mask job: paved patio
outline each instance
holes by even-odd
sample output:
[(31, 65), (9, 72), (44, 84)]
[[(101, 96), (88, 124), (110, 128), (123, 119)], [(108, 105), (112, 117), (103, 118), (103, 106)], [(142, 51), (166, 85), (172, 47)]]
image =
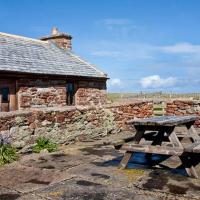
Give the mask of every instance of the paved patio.
[(154, 162), (163, 161), (161, 164), (157, 164), (155, 168), (148, 165), (143, 154), (137, 154), (131, 161), (126, 170), (121, 170), (117, 167), (120, 161), (122, 155), (114, 149), (110, 141), (125, 135), (123, 134), (110, 136), (94, 142), (90, 141), (68, 145), (69, 146), (62, 146), (59, 151), (51, 154), (47, 153), (25, 155), (17, 162), (0, 168), (0, 200), (60, 200), (87, 200), (91, 199), (98, 200), (117, 200), (126, 199), (139, 200), (178, 199), (200, 199), (200, 180), (190, 178), (183, 176), (184, 170), (172, 170), (168, 167), (175, 167), (175, 156), (166, 162), (166, 157), (153, 156)]

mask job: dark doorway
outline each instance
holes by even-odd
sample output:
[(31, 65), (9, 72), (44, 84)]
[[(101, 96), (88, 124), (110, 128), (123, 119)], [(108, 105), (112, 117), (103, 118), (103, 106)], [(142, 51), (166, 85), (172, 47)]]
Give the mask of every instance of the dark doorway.
[(67, 83), (66, 87), (67, 95), (67, 105), (75, 105), (75, 84), (73, 83)]
[(16, 81), (11, 79), (10, 80), (0, 79), (0, 113), (1, 111), (4, 112), (13, 111), (17, 109), (16, 88)]
[(2, 87), (4, 88), (0, 88), (1, 103), (1, 108), (0, 108), (2, 112), (8, 112), (9, 110), (10, 104), (9, 106), (10, 98), (10, 94), (9, 87)]

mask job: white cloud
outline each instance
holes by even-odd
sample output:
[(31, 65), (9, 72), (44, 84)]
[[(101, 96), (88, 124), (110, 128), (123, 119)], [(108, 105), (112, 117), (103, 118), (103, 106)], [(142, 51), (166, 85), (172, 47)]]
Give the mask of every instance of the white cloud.
[(97, 56), (100, 57), (105, 57), (116, 58), (120, 60), (124, 60), (149, 59), (153, 60), (152, 59), (156, 60), (157, 59), (162, 55), (169, 55), (174, 54), (182, 57), (178, 59), (182, 62), (183, 61), (185, 62), (183, 63), (194, 61), (199, 61), (200, 59), (200, 45), (196, 44), (196, 45), (189, 43), (179, 43), (171, 45), (162, 46), (150, 45), (152, 44), (138, 43), (131, 42), (129, 43), (125, 42), (115, 43), (108, 41), (102, 41), (104, 42), (100, 42), (100, 44), (95, 46), (91, 53), (91, 55)]
[(135, 60), (140, 59), (141, 60), (148, 59), (152, 59), (155, 52), (155, 47), (152, 46), (147, 44), (126, 42), (118, 42), (104, 41), (100, 41), (97, 43), (99, 44), (95, 43), (96, 45), (92, 47), (91, 53), (90, 54), (97, 57), (102, 57), (115, 58), (118, 60), (123, 60), (125, 61), (130, 60)]
[(200, 51), (200, 45), (196, 45), (189, 43), (186, 42), (182, 43), (178, 43), (173, 45), (165, 46), (160, 47), (159, 49), (164, 52), (168, 53), (183, 54), (194, 54), (198, 53), (199, 55)]
[(105, 18), (107, 19), (102, 19), (95, 22), (98, 26), (110, 32), (110, 34), (111, 32), (113, 37), (126, 37), (134, 32), (132, 31), (135, 30), (137, 26), (135, 25), (131, 19), (123, 18)]
[(102, 20), (103, 23), (108, 26), (121, 26), (128, 25), (132, 24), (132, 20), (123, 18), (110, 18)]
[(115, 78), (111, 80), (111, 86), (115, 86), (118, 87), (122, 85), (122, 83), (120, 79), (119, 78)]
[(171, 87), (175, 85), (177, 81), (177, 78), (173, 77), (162, 78), (158, 75), (151, 75), (153, 76), (143, 77), (140, 81), (140, 85), (141, 83), (142, 88), (164, 88)]
[(121, 56), (121, 52), (117, 51), (105, 51), (101, 50), (103, 51), (99, 50), (101, 51), (95, 51), (90, 54), (95, 56), (102, 57), (116, 57)]

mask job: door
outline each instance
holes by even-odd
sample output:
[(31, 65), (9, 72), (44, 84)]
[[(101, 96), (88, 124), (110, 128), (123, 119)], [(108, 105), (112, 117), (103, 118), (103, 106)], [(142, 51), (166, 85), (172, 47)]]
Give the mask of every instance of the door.
[(9, 110), (10, 106), (10, 92), (9, 87), (3, 87), (1, 88), (0, 89), (1, 104), (0, 110), (3, 112), (8, 112), (10, 109)]

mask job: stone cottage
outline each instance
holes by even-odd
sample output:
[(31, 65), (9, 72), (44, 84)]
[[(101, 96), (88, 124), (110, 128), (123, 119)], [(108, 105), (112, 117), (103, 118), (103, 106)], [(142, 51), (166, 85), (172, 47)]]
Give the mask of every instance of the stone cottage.
[(106, 103), (106, 85), (107, 75), (95, 67), (72, 52), (71, 47), (71, 42), (72, 38), (69, 34), (63, 33), (59, 33), (57, 29), (53, 27), (51, 36), (42, 37), (41, 40), (3, 33), (0, 33), (0, 111), (9, 111), (27, 109), (38, 107), (46, 107), (72, 105), (100, 105)]

